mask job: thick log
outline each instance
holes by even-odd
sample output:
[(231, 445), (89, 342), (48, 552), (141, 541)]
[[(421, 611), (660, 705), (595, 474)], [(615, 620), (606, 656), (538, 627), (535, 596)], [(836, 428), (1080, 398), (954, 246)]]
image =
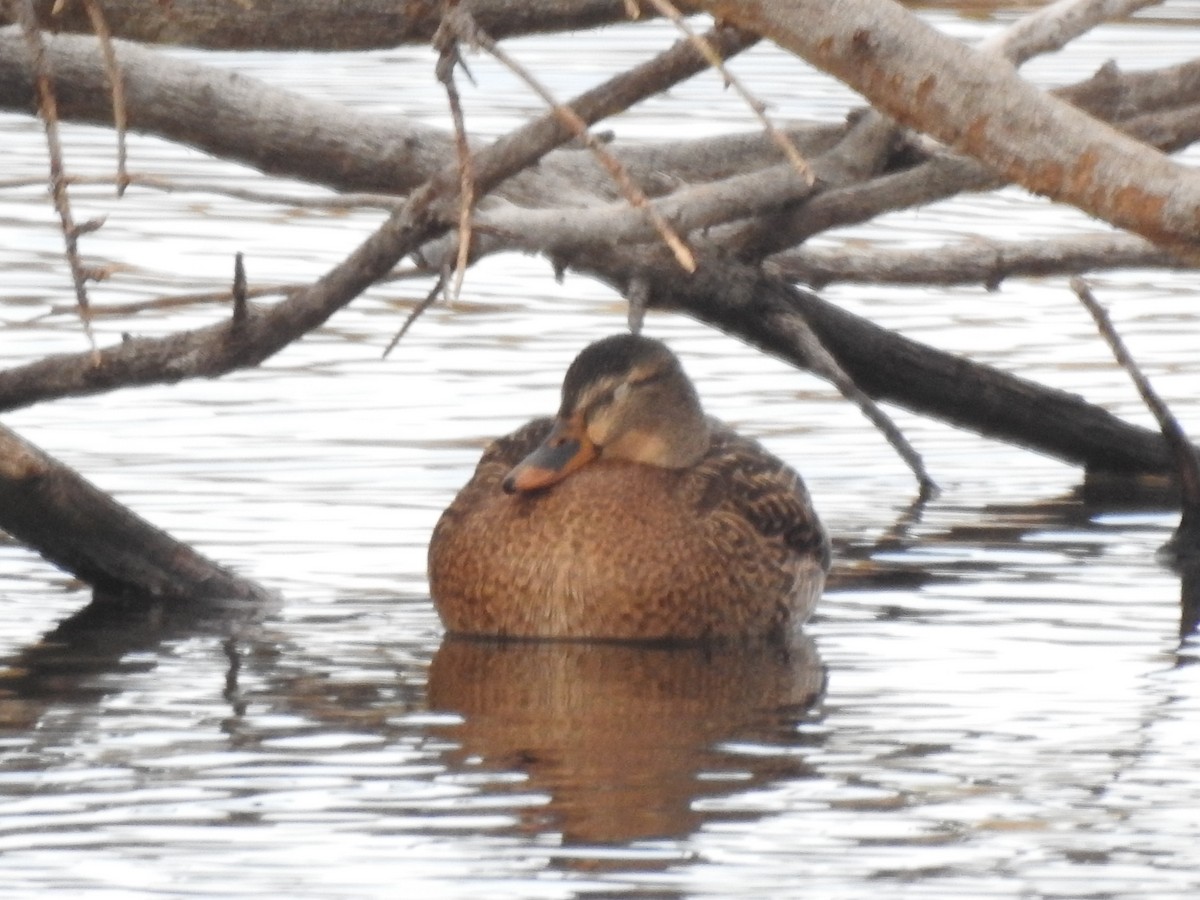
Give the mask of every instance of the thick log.
[(1086, 113), (1020, 79), (1015, 70), (939, 32), (896, 4), (858, 0), (783, 2), (776, 0), (702, 0), (699, 5), (720, 19), (769, 38), (857, 90), (880, 111), (979, 161), (1000, 177), (1034, 192), (1068, 204), (1192, 259), (1200, 258), (1200, 173), (1115, 130), (1101, 127)]
[(106, 599), (130, 599), (181, 602), (235, 599), (262, 600), (270, 596), (264, 588), (213, 562), (133, 513), (68, 467), (0, 425), (0, 528), (92, 587)]

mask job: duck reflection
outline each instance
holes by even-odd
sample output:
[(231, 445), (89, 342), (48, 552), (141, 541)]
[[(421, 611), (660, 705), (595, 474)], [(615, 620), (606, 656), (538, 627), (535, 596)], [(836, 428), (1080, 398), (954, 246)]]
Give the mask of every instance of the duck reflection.
[(803, 774), (804, 763), (778, 753), (735, 759), (717, 746), (730, 739), (777, 740), (782, 730), (795, 742), (794, 723), (820, 701), (825, 673), (810, 638), (799, 636), (790, 644), (652, 646), (616, 643), (490, 641), (448, 637), (432, 662), (428, 690), (431, 709), (456, 712), (465, 720), (442, 731), (459, 745), (450, 762), (457, 769), (476, 758), (489, 768), (519, 770), (530, 777), (524, 788), (548, 793), (548, 805), (528, 811), (521, 825), (531, 831), (561, 831), (564, 843), (617, 843), (647, 838), (683, 836), (694, 832), (706, 817), (694, 801), (768, 779)]

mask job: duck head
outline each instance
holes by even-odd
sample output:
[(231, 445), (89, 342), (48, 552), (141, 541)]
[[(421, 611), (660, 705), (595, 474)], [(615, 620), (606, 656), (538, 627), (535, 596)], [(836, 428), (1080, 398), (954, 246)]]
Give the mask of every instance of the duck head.
[(673, 469), (691, 467), (709, 448), (709, 427), (695, 390), (677, 358), (662, 342), (637, 335), (620, 333), (586, 346), (569, 367), (563, 383), (561, 405), (553, 428), (547, 439), (508, 474), (502, 486), (509, 493), (546, 489), (596, 459), (622, 460)]

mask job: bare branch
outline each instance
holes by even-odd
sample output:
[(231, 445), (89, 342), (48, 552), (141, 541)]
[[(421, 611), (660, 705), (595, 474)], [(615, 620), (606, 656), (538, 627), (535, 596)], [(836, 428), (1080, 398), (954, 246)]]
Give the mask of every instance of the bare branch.
[(53, 562), (111, 597), (125, 597), (134, 590), (140, 600), (192, 601), (198, 599), (267, 599), (268, 593), (259, 586), (228, 571), (158, 529), (119, 504), (82, 477), (0, 425), (0, 527)]
[[(262, 0), (238, 3), (232, 11), (228, 0), (104, 0), (113, 33), (122, 38), (147, 43), (186, 45), (225, 50), (345, 50), (384, 49), (406, 44), (429, 44), (440, 23), (440, 3), (399, 3), (394, 0)], [(472, 11), (479, 23), (497, 38), (589, 28), (624, 21), (627, 10), (622, 0), (525, 0), (519, 4), (506, 0), (471, 0)], [(44, 28), (67, 32), (91, 33), (90, 21), (73, 3), (57, 13), (58, 0), (35, 0), (39, 18)], [(13, 19), (5, 18), (0, 7), (0, 24)]]
[(431, 307), (439, 294), (444, 289), (447, 278), (444, 272), (427, 293), (423, 300), (414, 306), (400, 328), (384, 350), (381, 357), (386, 359), (419, 317)]
[(1179, 423), (1138, 366), (1114, 327), (1106, 311), (1095, 298), (1087, 284), (1081, 277), (1073, 277), (1070, 283), (1072, 289), (1092, 316), (1101, 334), (1109, 345), (1117, 362), (1129, 374), (1145, 404), (1155, 418), (1174, 459), (1183, 501), (1183, 515), (1178, 534), (1195, 535), (1200, 525), (1200, 458)]
[(1192, 267), (1137, 236), (1115, 233), (1007, 242), (978, 238), (958, 244), (918, 250), (892, 250), (874, 247), (869, 253), (848, 249), (806, 246), (770, 257), (773, 268), (783, 276), (818, 289), (832, 283), (935, 285), (982, 284), (994, 290), (1008, 277), (1057, 275), (1132, 267), (1145, 268), (1188, 268)]
[(980, 43), (976, 49), (1003, 57), (1018, 66), (1035, 56), (1056, 51), (1071, 41), (1103, 23), (1125, 18), (1142, 8), (1161, 4), (1161, 0), (1058, 0), (1022, 18), (1011, 27)]
[(607, 151), (588, 129), (587, 124), (569, 105), (560, 104), (548, 90), (526, 69), (488, 37), (476, 30), (468, 37), (494, 56), (519, 77), (550, 107), (553, 112), (594, 155), (620, 189), (629, 205), (644, 212), (661, 238), (671, 250), (679, 264), (685, 271), (692, 272), (696, 263), (691, 251), (669, 222), (654, 206), (617, 158)]
[(662, 15), (666, 17), (695, 44), (711, 65), (722, 77), (726, 85), (734, 89), (761, 123), (767, 135), (790, 163), (809, 185), (814, 183), (815, 177), (804, 157), (783, 131), (779, 130), (767, 115), (765, 104), (753, 95), (740, 79), (735, 76), (705, 37), (697, 33), (688, 23), (675, 5), (668, 0), (649, 0), (650, 4)]
[(981, 64), (980, 54), (932, 28), (897, 5), (853, 0), (831, 4), (809, 0), (799, 2), (704, 0), (702, 7), (734, 23), (752, 24), (767, 36), (860, 91), (880, 110), (983, 162), (1001, 177), (1068, 204), (1186, 255), (1200, 255), (1196, 224), (1200, 219), (1200, 174), (1111, 129), (1098, 128), (1087, 114), (1046, 94), (1018, 77), (1011, 68)]
[[(472, 212), (475, 201), (474, 180), (470, 150), (460, 97), (454, 78), (454, 66), (463, 65), (454, 20), (461, 10), (456, 0), (447, 3), (443, 25), (435, 35), (434, 46), (440, 52), (436, 68), (438, 80), (442, 83), (447, 96), (454, 128), (456, 154), (460, 175), (460, 203), (454, 271), (448, 291), (448, 299), (452, 301), (459, 296), (470, 256), (472, 240)], [(410, 317), (384, 355), (396, 344), (415, 317)]]
[(128, 183), (126, 171), (126, 141), (127, 117), (123, 79), (117, 62), (111, 34), (104, 16), (103, 10), (98, 0), (83, 0), (93, 30), (101, 44), (112, 92), (113, 121), (117, 142), (117, 170), (116, 174), (117, 196), (122, 196)]
[[(371, 284), (386, 275), (400, 259), (454, 226), (460, 206), (458, 163), (444, 167), (398, 209), (358, 249), (316, 283), (297, 292), (292, 298), (264, 310), (252, 308), (235, 333), (228, 322), (159, 339), (133, 339), (98, 352), (98, 357), (60, 356), (0, 372), (0, 408), (12, 408), (64, 395), (89, 394), (129, 385), (171, 382), (190, 377), (211, 377), (239, 367), (256, 365), (322, 322)], [(704, 69), (704, 61), (690, 44), (681, 42), (649, 61), (582, 94), (570, 104), (576, 115), (588, 123), (597, 121)], [(481, 196), (573, 136), (558, 116), (552, 113), (531, 122), (474, 154), (475, 187)], [(713, 40), (727, 54), (745, 47), (745, 37), (731, 29), (720, 29)]]

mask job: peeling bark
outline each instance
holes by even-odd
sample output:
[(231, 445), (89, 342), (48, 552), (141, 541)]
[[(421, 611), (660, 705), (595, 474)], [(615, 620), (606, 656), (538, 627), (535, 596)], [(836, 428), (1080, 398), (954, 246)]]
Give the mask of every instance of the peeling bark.
[(720, 18), (768, 37), (859, 91), (877, 108), (906, 126), (913, 127), (980, 161), (1001, 178), (1080, 209), (1192, 259), (1200, 259), (1200, 174), (1113, 130), (1099, 126), (1089, 115), (1022, 80), (1014, 69), (939, 32), (895, 4), (856, 0), (827, 3), (819, 0), (736, 2), (709, 0), (699, 5)]

